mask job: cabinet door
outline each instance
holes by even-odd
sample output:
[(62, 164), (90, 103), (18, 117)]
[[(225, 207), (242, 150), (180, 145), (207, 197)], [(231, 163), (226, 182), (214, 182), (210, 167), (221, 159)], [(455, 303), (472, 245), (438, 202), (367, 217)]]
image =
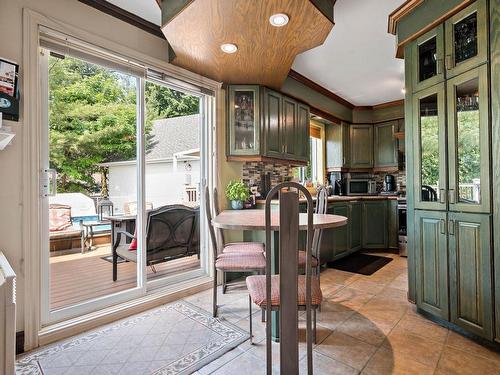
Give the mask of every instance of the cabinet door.
[(447, 178), (446, 151), (446, 136), (444, 83), (423, 90), (413, 95), (413, 161), (414, 183), (414, 204), (416, 208), (431, 210), (446, 210), (447, 206), (446, 200)]
[(448, 131), (449, 189), (449, 209), (453, 211), (490, 213), (490, 184), (489, 180), (490, 168), (489, 153), (490, 145), (489, 138), (487, 65), (485, 64), (479, 67), (448, 80), (447, 86), (448, 110)]
[(263, 116), (264, 120), (264, 135), (265, 152), (266, 156), (278, 158), (282, 157), (283, 134), (282, 105), (282, 95), (270, 90), (266, 90), (264, 94), (264, 112)]
[(398, 166), (398, 142), (394, 135), (398, 125), (397, 120), (378, 124), (374, 128), (374, 153), (375, 157), (374, 164), (375, 167), (385, 167)]
[(334, 124), (325, 126), (326, 146), (326, 168), (332, 170), (338, 170), (342, 168), (348, 167), (348, 163), (349, 125), (345, 122), (340, 125)]
[(488, 36), (487, 29), (488, 25), (486, 0), (477, 0), (477, 1), (447, 20), (445, 26), (446, 60), (447, 77), (452, 77), (467, 71), (482, 64), (487, 61), (487, 42)]
[[(334, 238), (334, 245), (333, 243), (334, 251), (334, 257), (336, 258), (347, 253), (349, 249), (349, 219), (348, 224), (344, 226), (340, 227), (334, 229), (335, 233)], [(349, 218), (349, 207), (347, 203), (342, 204), (334, 203), (329, 210), (331, 214), (344, 216)]]
[(350, 163), (351, 168), (373, 168), (373, 125), (364, 125), (352, 124), (350, 127)]
[(412, 70), (413, 92), (417, 92), (421, 90), (432, 86), (444, 80), (444, 37), (443, 26), (442, 24), (416, 39), (412, 45), (412, 55), (414, 58), (412, 61)]
[(299, 102), (297, 105), (297, 132), (293, 142), (295, 142), (295, 159), (303, 161), (309, 160), (309, 149), (310, 141), (309, 143), (310, 129), (310, 110), (308, 106)]
[(283, 119), (282, 131), (282, 137), (283, 146), (282, 144), (283, 153), (285, 158), (294, 159), (296, 158), (296, 148), (298, 144), (296, 140), (299, 134), (298, 130), (297, 111), (297, 102), (287, 97), (283, 97), (282, 110), (283, 110), (282, 121)]
[(353, 252), (362, 248), (362, 206), (361, 202), (350, 202), (349, 206), (350, 212), (349, 219), (350, 229), (349, 244), (350, 252)]
[(387, 200), (378, 200), (376, 201), (366, 201), (362, 202), (363, 212), (363, 219), (362, 223), (363, 233), (362, 240), (363, 244), (363, 248), (368, 249), (373, 248), (377, 248), (379, 249), (387, 247)]
[(446, 221), (446, 212), (420, 211), (415, 211), (415, 246), (416, 280), (417, 307), (437, 317), (447, 320), (449, 319), (448, 286), (448, 275)]
[(398, 204), (397, 200), (389, 200), (388, 203), (388, 248), (398, 248), (398, 236), (399, 226), (398, 207), (397, 209)]
[(491, 285), (492, 281), (491, 276), (492, 270), (490, 220), (490, 215), (478, 214), (450, 213), (449, 218), (450, 279), (450, 297), (451, 321), (466, 330), (480, 336), (491, 339), (493, 335), (493, 326), (492, 305), (493, 293)]

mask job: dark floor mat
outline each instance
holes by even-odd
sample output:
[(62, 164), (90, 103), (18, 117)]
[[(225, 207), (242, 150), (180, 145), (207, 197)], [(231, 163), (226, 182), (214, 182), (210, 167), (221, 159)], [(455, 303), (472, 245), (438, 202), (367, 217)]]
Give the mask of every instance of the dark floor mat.
[[(104, 256), (100, 258), (102, 259), (111, 263), (112, 263), (113, 260), (112, 255), (108, 255), (110, 256)], [(127, 262), (127, 261), (119, 257), (118, 256), (117, 263), (118, 264), (122, 263)]]
[(348, 272), (361, 274), (364, 275), (371, 275), (392, 261), (392, 258), (385, 257), (366, 254), (360, 253), (356, 253), (345, 258), (335, 261), (328, 263), (328, 267)]

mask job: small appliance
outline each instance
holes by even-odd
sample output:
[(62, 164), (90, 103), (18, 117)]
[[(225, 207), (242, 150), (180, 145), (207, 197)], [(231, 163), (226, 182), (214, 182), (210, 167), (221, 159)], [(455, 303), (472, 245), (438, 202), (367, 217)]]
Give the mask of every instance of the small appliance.
[(385, 191), (390, 192), (395, 191), (396, 186), (395, 182), (395, 178), (393, 175), (387, 174), (384, 179), (385, 187)]
[(369, 179), (346, 179), (346, 189), (347, 195), (373, 195), (377, 194), (376, 181)]

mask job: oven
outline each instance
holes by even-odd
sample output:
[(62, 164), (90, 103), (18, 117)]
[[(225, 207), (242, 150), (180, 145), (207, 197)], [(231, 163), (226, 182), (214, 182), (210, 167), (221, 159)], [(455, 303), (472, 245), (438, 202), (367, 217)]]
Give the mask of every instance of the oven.
[(397, 207), (398, 213), (398, 239), (399, 255), (407, 257), (407, 206), (406, 199), (398, 199), (398, 203)]
[(347, 195), (364, 195), (377, 194), (376, 187), (376, 181), (369, 179), (347, 179), (347, 186), (346, 184)]

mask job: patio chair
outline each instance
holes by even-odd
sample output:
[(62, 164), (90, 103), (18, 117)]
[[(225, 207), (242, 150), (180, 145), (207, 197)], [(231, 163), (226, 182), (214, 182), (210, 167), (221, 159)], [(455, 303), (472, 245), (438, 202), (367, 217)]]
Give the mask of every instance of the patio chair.
[[(151, 266), (152, 270), (156, 272), (155, 265), (167, 261), (184, 257), (200, 254), (199, 227), (199, 208), (192, 208), (182, 205), (167, 205), (148, 212), (146, 231), (146, 262), (147, 266)], [(121, 243), (122, 235), (134, 240), (134, 235), (124, 231), (118, 231), (112, 251), (113, 261), (113, 281), (117, 281), (117, 265), (118, 257), (131, 262), (137, 262), (137, 249), (130, 245), (132, 244)]]
[(84, 253), (84, 233), (83, 228), (74, 226), (71, 220), (71, 206), (59, 204), (49, 204), (49, 238), (50, 242), (63, 241), (72, 241), (72, 238), (79, 237), (80, 239), (81, 252)]
[(261, 275), (265, 272), (266, 262), (262, 252), (248, 251), (238, 251), (226, 253), (218, 251), (217, 241), (215, 231), (212, 222), (212, 218), (209, 189), (205, 186), (205, 211), (207, 219), (213, 254), (213, 316), (217, 317), (217, 276), (218, 272), (222, 272), (223, 280), (225, 280), (225, 273), (230, 272), (245, 272), (243, 273), (256, 272)]

